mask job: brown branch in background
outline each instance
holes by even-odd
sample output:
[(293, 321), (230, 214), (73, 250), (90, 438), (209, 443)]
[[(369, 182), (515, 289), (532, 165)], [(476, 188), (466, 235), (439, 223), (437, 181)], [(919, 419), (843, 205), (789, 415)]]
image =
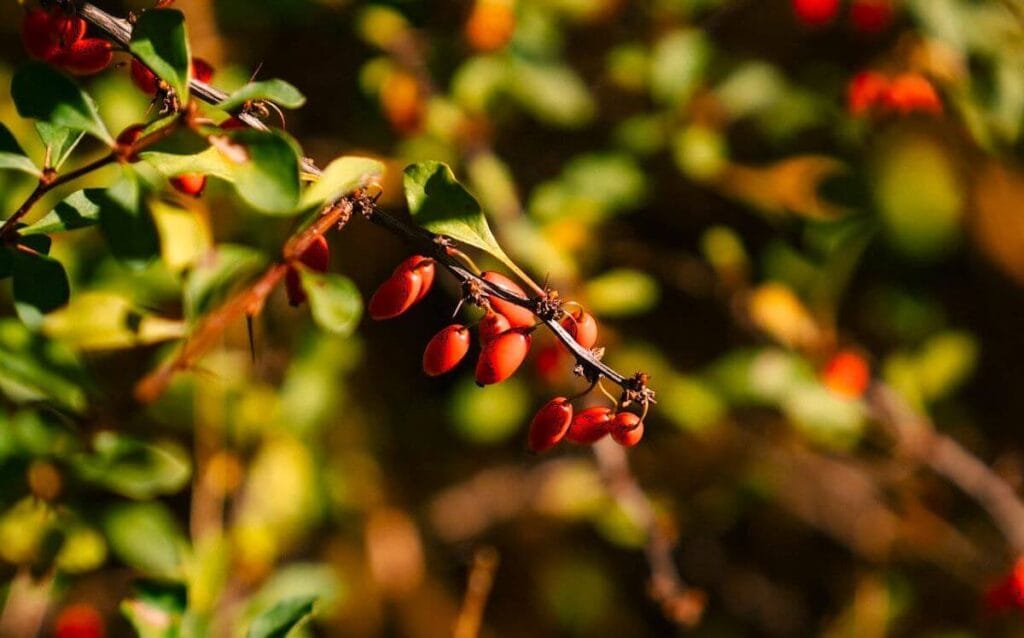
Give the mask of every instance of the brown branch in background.
[(479, 549), (474, 553), (467, 582), (467, 586), (462, 605), (455, 623), (453, 631), (453, 638), (478, 638), (484, 615), (485, 607), (491, 591), (500, 559), (498, 552), (493, 547), (487, 546)]
[(937, 432), (931, 421), (911, 408), (896, 391), (884, 383), (876, 382), (868, 392), (867, 401), (876, 419), (886, 428), (896, 441), (899, 451), (947, 479), (984, 509), (1005, 537), (1017, 555), (1024, 555), (1024, 505), (1012, 487), (978, 458), (949, 436)]
[(49, 606), (54, 579), (52, 575), (43, 576), (37, 580), (33, 578), (28, 569), (22, 568), (15, 576), (9, 585), (3, 609), (0, 613), (0, 636), (23, 637), (39, 636)]
[(594, 454), (602, 476), (611, 494), (623, 511), (648, 536), (645, 552), (650, 569), (650, 595), (662, 608), (664, 614), (675, 622), (688, 627), (696, 625), (700, 620), (706, 604), (706, 596), (703, 591), (688, 587), (681, 578), (673, 555), (675, 543), (670, 531), (659, 521), (649, 498), (639, 485), (629, 466), (628, 458), (623, 448), (606, 438), (593, 446)]

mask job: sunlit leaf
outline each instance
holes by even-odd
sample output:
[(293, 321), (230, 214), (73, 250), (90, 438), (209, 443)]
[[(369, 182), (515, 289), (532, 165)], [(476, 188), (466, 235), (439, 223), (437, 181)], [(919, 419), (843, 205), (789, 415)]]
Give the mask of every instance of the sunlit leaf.
[(217, 177), (226, 181), (232, 181), (234, 177), (232, 165), (216, 148), (210, 147), (198, 153), (188, 155), (150, 151), (140, 153), (140, 158), (153, 166), (165, 176), (171, 177), (187, 173), (199, 173), (209, 176)]
[(307, 101), (300, 91), (289, 83), (280, 79), (273, 79), (262, 81), (251, 82), (232, 92), (229, 97), (216, 106), (229, 112), (234, 110), (251, 100), (263, 100), (271, 102), (285, 108), (294, 109), (301, 107)]
[(129, 48), (156, 76), (167, 82), (174, 91), (179, 101), (183, 104), (188, 102), (189, 94), (188, 84), (191, 76), (191, 57), (184, 16), (180, 11), (169, 9), (151, 9), (142, 13), (134, 27)]
[(331, 162), (317, 181), (310, 185), (302, 195), (300, 207), (304, 209), (322, 205), (331, 202), (351, 193), (383, 175), (384, 167), (382, 163), (373, 159), (353, 156), (339, 158)]
[(243, 200), (257, 210), (267, 214), (291, 216), (298, 213), (300, 188), (299, 173), (299, 148), (292, 138), (280, 131), (238, 130), (228, 136), (230, 147), (220, 147), (230, 165), (237, 192)]
[(362, 315), (363, 305), (360, 293), (354, 282), (344, 276), (332, 273), (320, 273), (300, 266), (299, 270), (303, 287), (308, 296), (313, 318), (321, 328), (330, 332), (343, 335), (350, 335), (358, 324)]
[(21, 230), (20, 234), (24, 236), (49, 234), (89, 227), (99, 223), (100, 217), (100, 204), (102, 189), (86, 189), (71, 194), (61, 202), (48, 214), (33, 224)]
[(14, 137), (5, 125), (0, 124), (0, 170), (6, 169), (19, 171), (37, 176), (42, 173), (37, 166), (27, 157)]
[(172, 512), (158, 501), (136, 503), (125, 503), (114, 506), (104, 516), (103, 525), (113, 553), (127, 565), (148, 575), (174, 579), (178, 575), (186, 545), (185, 539)]
[(108, 350), (135, 347), (181, 337), (185, 330), (183, 322), (154, 316), (138, 308), (128, 299), (118, 293), (97, 291), (75, 294), (67, 306), (46, 316), (42, 324), (44, 333), (51, 337), (80, 350)]
[(84, 132), (70, 128), (59, 126), (43, 121), (36, 121), (35, 127), (44, 145), (48, 149), (50, 167), (56, 169), (60, 168), (84, 136)]
[(255, 618), (249, 628), (246, 638), (285, 638), (291, 630), (307, 619), (312, 615), (316, 597), (297, 597), (281, 601)]
[(180, 491), (188, 482), (191, 476), (191, 462), (185, 451), (178, 446), (166, 443), (152, 444), (129, 438), (113, 432), (100, 432), (93, 441), (94, 453), (77, 457), (74, 462), (75, 471), (85, 480), (103, 487), (113, 492), (130, 498), (143, 500)]

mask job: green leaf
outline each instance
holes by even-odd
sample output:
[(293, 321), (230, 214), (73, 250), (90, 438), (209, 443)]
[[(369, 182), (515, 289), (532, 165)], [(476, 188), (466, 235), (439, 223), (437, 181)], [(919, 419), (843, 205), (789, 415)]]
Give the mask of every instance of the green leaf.
[(188, 593), (185, 584), (153, 581), (141, 581), (134, 584), (132, 597), (122, 601), (120, 607), (122, 613), (132, 625), (140, 638), (178, 638), (182, 616), (186, 611)]
[(137, 269), (143, 268), (159, 254), (159, 242), (158, 233), (145, 201), (146, 194), (141, 182), (134, 173), (126, 171), (124, 177), (108, 189), (98, 192), (96, 197), (99, 208), (99, 221), (102, 232), (107, 241), (114, 256), (131, 268)]
[(34, 62), (18, 68), (14, 75), (11, 87), (11, 94), (19, 115), (55, 126), (88, 133), (113, 147), (114, 141), (99, 117), (95, 104), (73, 81), (46, 64)]
[(154, 73), (169, 84), (182, 104), (188, 103), (188, 85), (191, 74), (191, 58), (184, 16), (180, 11), (168, 9), (162, 10), (149, 10), (142, 14), (134, 28), (129, 49), (136, 56)]
[(570, 67), (557, 64), (546, 64), (517, 60), (511, 67), (509, 90), (520, 104), (541, 121), (565, 128), (578, 128), (592, 122), (597, 108), (593, 96), (579, 75)]
[(135, 347), (182, 337), (185, 333), (185, 326), (183, 322), (152, 315), (140, 309), (127, 297), (113, 291), (86, 291), (75, 294), (67, 306), (48, 315), (41, 326), (44, 334), (80, 351), (93, 350), (110, 350)]
[(72, 194), (59, 203), (51, 212), (33, 224), (19, 231), (22, 236), (45, 235), (52, 233), (79, 229), (89, 227), (99, 223), (100, 217), (100, 207), (99, 202), (102, 195), (102, 189), (86, 189)]
[(613, 269), (589, 281), (584, 289), (589, 309), (596, 314), (608, 317), (619, 317), (639, 315), (649, 311), (658, 303), (660, 292), (657, 281), (649, 275), (641, 271), (628, 269)]
[(178, 446), (169, 444), (151, 444), (125, 437), (113, 432), (106, 431), (98, 434), (94, 440), (95, 454), (79, 456), (72, 462), (76, 472), (85, 480), (106, 488), (114, 493), (134, 499), (145, 500), (179, 491), (190, 481), (192, 470), (190, 461), (185, 451)]
[(221, 244), (216, 247), (216, 252), (201, 261), (199, 265), (190, 272), (186, 280), (183, 293), (185, 317), (193, 321), (225, 298), (237, 287), (245, 282), (265, 264), (266, 260), (262, 254), (248, 247), (228, 244)]
[(184, 550), (188, 546), (173, 514), (159, 500), (139, 503), (125, 503), (112, 507), (103, 518), (103, 527), (113, 552), (127, 565), (146, 574), (163, 578), (173, 579), (179, 576)]
[(231, 164), (236, 189), (241, 198), (255, 209), (268, 214), (290, 216), (298, 213), (300, 187), (299, 174), (300, 152), (294, 141), (286, 134), (280, 131), (239, 130), (231, 133), (227, 152), (227, 159)]
[[(13, 274), (14, 253), (18, 251), (14, 247), (0, 244), (0, 279), (8, 277)], [(40, 236), (22, 237), (16, 242), (44, 255), (48, 254), (52, 243), (49, 237), (44, 235), (38, 235)]]
[(279, 602), (272, 607), (255, 618), (247, 633), (247, 638), (284, 638), (294, 628), (312, 615), (316, 597), (305, 596), (287, 599)]
[(710, 48), (704, 35), (698, 30), (678, 30), (668, 34), (661, 39), (654, 48), (651, 75), (651, 88), (654, 98), (663, 104), (678, 105), (688, 99), (703, 79), (710, 55)]
[(63, 164), (84, 136), (84, 132), (40, 121), (36, 121), (35, 127), (44, 145), (49, 151), (49, 163), (51, 168), (59, 169)]
[(313, 318), (321, 328), (330, 332), (347, 336), (353, 332), (362, 315), (363, 303), (357, 287), (349, 278), (336, 274), (316, 272), (304, 267), (299, 267), (303, 287), (309, 298)]
[(407, 201), (411, 215), (416, 222), (431, 232), (448, 236), (458, 241), (485, 251), (514, 268), (514, 265), (498, 244), (477, 201), (455, 178), (451, 168), (441, 162), (429, 161), (410, 165), (405, 169), (403, 182)]
[(0, 390), (11, 400), (17, 403), (51, 400), (61, 407), (76, 412), (82, 412), (86, 406), (86, 396), (81, 386), (83, 375), (82, 367), (73, 354), (64, 348), (30, 332), (28, 328), (15, 319), (0, 321)]
[(20, 319), (27, 325), (34, 328), (40, 325), (44, 315), (65, 305), (70, 297), (70, 289), (66, 272), (60, 262), (45, 255), (16, 250), (13, 254), (13, 267), (15, 308)]
[(209, 176), (214, 176), (227, 181), (233, 181), (233, 167), (221, 153), (216, 148), (210, 147), (199, 153), (187, 155), (157, 152), (144, 152), (139, 154), (140, 158), (155, 167), (159, 172), (168, 177), (172, 177), (186, 173), (199, 173)]
[(309, 187), (302, 195), (300, 208), (306, 209), (332, 202), (350, 193), (363, 186), (373, 179), (381, 176), (384, 168), (382, 163), (373, 159), (361, 157), (341, 157), (331, 162), (326, 168), (320, 178)]
[(0, 124), (0, 170), (4, 169), (17, 170), (33, 175), (38, 176), (42, 173), (26, 155), (10, 131), (2, 124)]
[(251, 100), (262, 100), (271, 102), (285, 108), (294, 109), (301, 107), (307, 101), (303, 94), (291, 84), (281, 79), (272, 79), (264, 81), (251, 82), (234, 91), (230, 96), (216, 106), (226, 111), (232, 111)]

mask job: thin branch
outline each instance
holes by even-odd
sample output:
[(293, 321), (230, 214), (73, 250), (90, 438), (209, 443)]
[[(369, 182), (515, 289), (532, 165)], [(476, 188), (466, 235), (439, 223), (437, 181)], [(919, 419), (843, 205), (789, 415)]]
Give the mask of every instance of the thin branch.
[(485, 607), (491, 591), (500, 559), (498, 552), (491, 546), (481, 548), (474, 553), (462, 606), (457, 617), (453, 631), (453, 638), (478, 638), (483, 619)]

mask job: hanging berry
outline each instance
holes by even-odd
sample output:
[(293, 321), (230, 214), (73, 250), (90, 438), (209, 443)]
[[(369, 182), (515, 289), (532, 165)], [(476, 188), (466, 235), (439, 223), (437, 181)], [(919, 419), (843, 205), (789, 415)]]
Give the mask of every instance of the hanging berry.
[(470, 347), (470, 330), (461, 324), (453, 324), (441, 330), (430, 340), (424, 352), (422, 364), (425, 373), (430, 376), (438, 376), (453, 370), (465, 357)]
[[(330, 254), (328, 242), (323, 235), (317, 235), (298, 259), (301, 263), (312, 270), (318, 272), (326, 272), (329, 267)], [(287, 295), (290, 305), (297, 306), (305, 302), (307, 298), (305, 291), (302, 286), (300, 274), (297, 269), (289, 267), (285, 282)]]
[(483, 345), (511, 329), (511, 325), (505, 316), (492, 310), (488, 310), (478, 324), (478, 333), (481, 345)]
[(606, 407), (592, 407), (584, 410), (575, 415), (565, 436), (566, 439), (574, 443), (585, 445), (591, 444), (599, 440), (609, 433), (609, 429), (614, 416), (613, 410)]
[(528, 435), (528, 447), (531, 452), (540, 453), (553, 447), (563, 439), (573, 419), (573, 406), (566, 397), (556, 397), (543, 406), (537, 413), (531, 423)]
[[(524, 327), (532, 327), (535, 323), (535, 317), (530, 310), (499, 298), (491, 295), (488, 300), (492, 309), (506, 317), (513, 328)], [(492, 271), (482, 273), (481, 278), (489, 283), (510, 293), (525, 297), (526, 295), (522, 288), (506, 276)]]
[(369, 301), (368, 310), (371, 317), (376, 320), (382, 320), (396, 317), (404, 313), (419, 299), (422, 286), (422, 275), (416, 270), (403, 269), (395, 273), (380, 285)]
[(177, 190), (183, 194), (193, 197), (200, 197), (205, 189), (207, 177), (200, 173), (184, 173), (170, 179), (171, 185)]
[(616, 442), (625, 447), (633, 447), (642, 439), (644, 432), (644, 425), (640, 417), (635, 414), (628, 412), (618, 412), (612, 420), (609, 430), (612, 437)]
[(598, 328), (597, 323), (593, 316), (581, 309), (577, 309), (575, 312), (567, 314), (560, 322), (573, 339), (585, 349), (591, 349), (597, 341), (598, 333)]
[(523, 329), (511, 329), (488, 342), (481, 351), (476, 368), (475, 378), (478, 385), (484, 386), (501, 382), (512, 376), (523, 362), (529, 350), (531, 339), (530, 335)]

